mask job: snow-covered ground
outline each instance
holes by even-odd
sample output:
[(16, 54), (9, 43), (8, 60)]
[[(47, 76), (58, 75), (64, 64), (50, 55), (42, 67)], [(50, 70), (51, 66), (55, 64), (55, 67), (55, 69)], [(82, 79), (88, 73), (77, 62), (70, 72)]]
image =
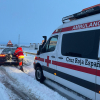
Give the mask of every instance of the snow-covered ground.
[[(0, 66), (0, 96), (0, 100), (66, 100), (68, 99), (62, 96), (57, 92), (51, 89), (45, 85), (40, 83), (37, 80), (36, 82), (35, 75), (35, 70), (33, 69), (34, 55), (27, 54), (29, 55), (25, 56), (24, 63), (24, 73), (17, 68), (13, 66)], [(57, 84), (48, 79), (46, 79), (44, 83), (50, 86), (51, 88), (52, 86), (55, 90), (63, 92), (70, 97), (75, 98), (70, 100), (84, 100), (84, 99), (76, 95), (76, 94), (69, 91), (63, 88)], [(26, 49), (23, 50), (30, 52), (30, 50)], [(35, 53), (38, 51), (34, 50), (33, 49), (33, 53)], [(3, 78), (6, 77), (5, 80), (5, 81), (1, 81), (1, 80), (5, 79)], [(11, 86), (11, 91), (10, 89)]]
[(24, 53), (25, 52), (36, 53), (37, 53), (37, 50), (35, 50), (32, 48), (23, 48)]
[[(10, 100), (10, 98), (7, 92), (8, 92), (7, 89), (3, 84), (3, 83), (0, 82), (0, 97), (1, 99), (0, 100)], [(1, 76), (0, 75), (0, 77), (1, 77)]]
[[(0, 78), (0, 100), (13, 100), (14, 96), (13, 98), (9, 96), (10, 94), (8, 93), (11, 93), (7, 91), (7, 87), (5, 85), (4, 86), (5, 82), (3, 83), (1, 80), (2, 79), (3, 80), (2, 76), (3, 77), (4, 77), (3, 73), (4, 73), (8, 76), (9, 76), (10, 79), (5, 81), (8, 81), (11, 79), (14, 81), (12, 82), (7, 82), (10, 84), (18, 90), (22, 91), (23, 92), (29, 96), (29, 95), (33, 96), (31, 98), (33, 97), (33, 100), (67, 100), (67, 99), (63, 97), (56, 92), (52, 90), (43, 84), (42, 84), (37, 81), (36, 80), (34, 76), (33, 61), (34, 56), (25, 56), (25, 64), (24, 69), (25, 73), (24, 73), (17, 68), (13, 66), (9, 67), (11, 66), (0, 66), (0, 70), (1, 68), (2, 72), (0, 72), (1, 73), (0, 76), (1, 79)], [(31, 100), (30, 98), (29, 100)]]

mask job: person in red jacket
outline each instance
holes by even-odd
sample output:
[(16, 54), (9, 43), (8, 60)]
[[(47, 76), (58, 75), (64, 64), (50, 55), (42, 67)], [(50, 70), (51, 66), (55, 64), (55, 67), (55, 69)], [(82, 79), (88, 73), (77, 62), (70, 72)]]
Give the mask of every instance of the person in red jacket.
[(21, 70), (23, 71), (23, 60), (24, 56), (23, 51), (21, 47), (19, 47), (15, 50), (14, 55), (18, 58), (20, 69)]

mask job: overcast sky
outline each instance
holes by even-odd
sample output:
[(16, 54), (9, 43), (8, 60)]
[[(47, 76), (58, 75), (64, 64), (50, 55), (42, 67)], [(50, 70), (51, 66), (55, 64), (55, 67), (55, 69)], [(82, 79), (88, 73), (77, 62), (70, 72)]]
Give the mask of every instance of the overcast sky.
[(44, 35), (46, 35), (49, 39), (49, 37), (57, 27), (59, 27), (62, 23), (62, 18), (64, 17), (78, 12), (85, 8), (95, 5), (100, 3), (100, 0), (0, 0), (0, 44), (4, 43), (6, 44), (10, 39), (12, 42), (13, 43), (18, 43), (18, 38), (20, 34), (20, 44), (27, 43), (25, 44), (36, 43), (41, 43), (43, 38), (41, 37)]

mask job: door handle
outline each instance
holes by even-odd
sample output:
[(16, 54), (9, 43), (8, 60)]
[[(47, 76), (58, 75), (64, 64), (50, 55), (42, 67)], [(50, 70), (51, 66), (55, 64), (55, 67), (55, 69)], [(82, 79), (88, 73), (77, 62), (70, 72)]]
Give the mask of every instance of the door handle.
[(55, 58), (55, 56), (52, 56), (50, 57)]
[(58, 57), (59, 59), (63, 59), (63, 57)]

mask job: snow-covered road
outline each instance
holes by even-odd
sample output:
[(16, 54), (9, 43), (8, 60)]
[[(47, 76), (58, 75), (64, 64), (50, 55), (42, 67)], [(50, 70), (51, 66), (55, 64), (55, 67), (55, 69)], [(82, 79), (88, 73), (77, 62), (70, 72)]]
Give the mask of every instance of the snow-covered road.
[(67, 100), (67, 99), (60, 95), (56, 92), (52, 90), (43, 84), (40, 83), (36, 81), (34, 76), (33, 61), (35, 59), (31, 59), (35, 57), (27, 56), (26, 55), (24, 62), (25, 62), (24, 67), (24, 69), (25, 73), (24, 73), (17, 68), (13, 66), (0, 66), (0, 100)]
[[(69, 91), (68, 90), (61, 87), (57, 84), (48, 79), (45, 80), (44, 84), (42, 84), (37, 81), (36, 82), (35, 75), (35, 71), (33, 67), (34, 57), (34, 55), (29, 55), (29, 53), (26, 57), (25, 55), (24, 64), (24, 72), (21, 71), (17, 68), (13, 66), (0, 66), (0, 100), (84, 100), (83, 98), (76, 95), (76, 94)], [(64, 93), (64, 94), (68, 95), (64, 97), (62, 96), (58, 93), (55, 91), (65, 92)], [(50, 87), (50, 88), (48, 87), (49, 85)], [(51, 88), (52, 86), (53, 90)], [(65, 98), (66, 97), (68, 98)]]
[[(14, 100), (21, 100), (22, 99), (22, 100), (32, 100), (33, 99), (33, 100), (36, 100), (35, 98), (31, 98), (32, 97), (23, 91), (21, 89), (17, 87), (17, 85), (16, 85), (15, 80), (7, 74), (3, 67), (0, 67), (0, 73), (1, 75), (0, 76), (1, 83), (2, 85), (1, 86), (5, 88), (4, 90), (7, 90), (4, 92), (4, 95), (6, 93), (6, 96), (3, 97), (3, 94), (2, 97), (0, 98), (0, 100), (8, 100), (8, 98), (4, 98), (7, 97), (7, 95), (9, 95), (9, 98), (10, 100), (12, 99), (12, 100), (14, 99)], [(2, 92), (2, 91), (1, 91)], [(3, 98), (2, 98), (3, 97)]]

